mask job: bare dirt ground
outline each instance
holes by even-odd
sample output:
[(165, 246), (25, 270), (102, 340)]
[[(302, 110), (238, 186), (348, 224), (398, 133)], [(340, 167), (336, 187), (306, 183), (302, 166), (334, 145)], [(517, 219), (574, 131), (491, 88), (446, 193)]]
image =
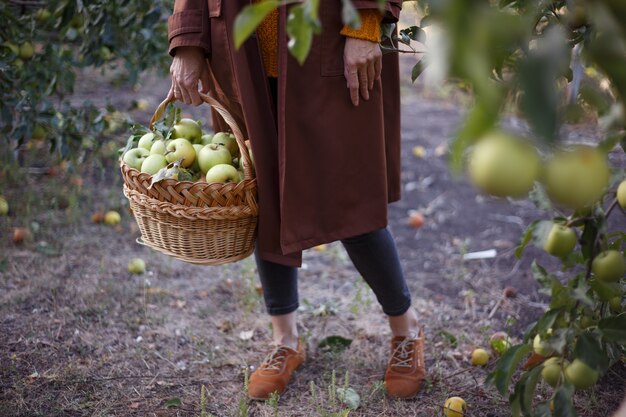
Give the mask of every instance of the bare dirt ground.
[[(488, 337), (495, 331), (507, 330), (514, 341), (519, 341), (525, 329), (548, 306), (530, 274), (529, 266), (534, 256), (551, 269), (557, 265), (533, 247), (518, 261), (513, 252), (526, 225), (540, 214), (529, 201), (503, 201), (481, 196), (462, 179), (451, 178), (444, 151), (462, 118), (464, 105), (407, 84), (403, 88), (403, 200), (390, 206), (389, 218), (417, 310), (425, 327), (428, 379), (425, 389), (414, 399), (405, 402), (388, 398), (381, 383), (388, 355), (389, 331), (384, 317), (370, 290), (352, 267), (342, 247), (335, 243), (307, 251), (300, 275), (300, 330), (308, 348), (308, 360), (278, 402), (249, 402), (245, 396), (244, 377), (259, 363), (271, 339), (252, 258), (222, 267), (203, 267), (182, 263), (134, 243), (138, 232), (123, 196), (113, 150), (125, 142), (126, 133), (120, 133), (97, 161), (55, 176), (20, 173), (20, 182), (3, 177), (1, 191), (12, 202), (11, 214), (0, 221), (0, 416), (198, 416), (203, 402), (207, 416), (346, 416), (349, 409), (334, 396), (332, 386), (350, 385), (360, 396), (360, 406), (352, 416), (438, 416), (447, 396), (463, 396), (468, 404), (467, 417), (503, 417), (509, 415), (507, 400), (483, 383), (494, 362), (484, 369), (470, 367), (467, 354), (475, 347), (488, 345)], [(624, 392), (624, 366), (619, 365), (611, 369), (596, 388), (575, 396), (580, 416), (606, 417), (616, 410)], [(167, 81), (148, 76), (138, 92), (97, 86), (99, 96), (123, 110), (136, 98), (146, 98), (152, 110), (167, 91)], [(119, 228), (91, 223), (92, 212), (118, 208), (124, 217)], [(21, 245), (12, 244), (9, 233), (14, 226), (30, 226), (34, 236)], [(327, 336), (341, 336), (352, 341), (345, 350), (330, 350), (318, 346)], [(127, 273), (127, 262), (137, 256), (147, 262), (147, 273), (139, 276)], [(417, 230), (406, 223), (409, 210), (418, 210), (425, 215), (425, 224)], [(498, 255), (488, 259), (463, 261), (464, 253), (495, 249)], [(573, 138), (594, 137), (588, 126), (573, 126), (570, 133)], [(499, 303), (504, 287), (516, 288), (518, 296)], [(149, 119), (150, 111), (131, 110), (130, 116), (144, 123)], [(544, 386), (537, 392), (537, 401), (548, 398), (551, 392)], [(623, 153), (614, 156), (617, 165), (624, 166)], [(519, 129), (514, 117), (506, 122)]]

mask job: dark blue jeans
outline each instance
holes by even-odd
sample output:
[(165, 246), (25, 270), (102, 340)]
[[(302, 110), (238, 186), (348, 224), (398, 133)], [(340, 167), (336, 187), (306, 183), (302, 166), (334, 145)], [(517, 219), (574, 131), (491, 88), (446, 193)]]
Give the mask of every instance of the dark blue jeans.
[[(385, 314), (392, 316), (403, 315), (411, 305), (411, 297), (402, 270), (394, 241), (388, 229), (384, 228), (375, 231), (354, 237), (345, 239), (341, 241), (354, 265), (373, 291)], [(281, 315), (291, 313), (298, 308), (297, 268), (271, 262), (260, 258), (255, 251), (255, 256), (262, 286), (267, 312), (271, 315)]]

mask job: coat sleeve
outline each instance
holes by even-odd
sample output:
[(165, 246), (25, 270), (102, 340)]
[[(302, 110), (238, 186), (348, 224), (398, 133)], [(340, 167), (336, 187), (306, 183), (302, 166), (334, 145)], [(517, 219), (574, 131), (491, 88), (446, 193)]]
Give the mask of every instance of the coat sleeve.
[[(386, 0), (385, 3), (385, 13), (383, 16), (383, 23), (392, 23), (398, 21), (400, 12), (402, 7), (402, 0)], [(352, 2), (356, 9), (374, 9), (378, 8), (378, 0), (353, 0)]]
[(207, 0), (175, 0), (173, 13), (168, 19), (168, 29), (169, 51), (170, 55), (175, 55), (175, 48), (183, 46), (196, 46), (202, 48), (208, 56), (211, 52), (210, 20), (209, 17)]

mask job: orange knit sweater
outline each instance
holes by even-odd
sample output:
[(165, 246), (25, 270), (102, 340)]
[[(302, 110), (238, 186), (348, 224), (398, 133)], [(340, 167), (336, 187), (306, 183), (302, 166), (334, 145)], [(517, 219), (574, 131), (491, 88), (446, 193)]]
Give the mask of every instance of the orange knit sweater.
[[(261, 50), (262, 58), (265, 70), (267, 76), (276, 78), (278, 75), (278, 11), (276, 8), (265, 18), (257, 28), (257, 34)], [(362, 9), (359, 11), (362, 24), (359, 29), (353, 29), (347, 25), (341, 30), (340, 34), (344, 36), (372, 41), (373, 42), (380, 42), (381, 38), (380, 31), (380, 24), (382, 20), (382, 16), (377, 9)], [(255, 3), (261, 0), (254, 0)]]

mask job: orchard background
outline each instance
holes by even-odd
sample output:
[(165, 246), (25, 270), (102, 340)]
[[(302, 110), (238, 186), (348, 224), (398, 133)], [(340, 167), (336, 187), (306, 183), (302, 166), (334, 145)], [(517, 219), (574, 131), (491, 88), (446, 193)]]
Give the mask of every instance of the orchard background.
[[(624, 139), (626, 74), (626, 11), (619, 1), (404, 2), (402, 48), (421, 52), (401, 54), (403, 73), (403, 200), (390, 208), (390, 222), (427, 335), (428, 386), (414, 401), (395, 401), (385, 397), (382, 383), (388, 339), (385, 321), (366, 285), (352, 268), (341, 246), (333, 244), (307, 251), (301, 276), (302, 330), (310, 350), (310, 360), (280, 401), (248, 402), (243, 391), (246, 371), (257, 363), (270, 338), (252, 259), (224, 267), (197, 267), (172, 260), (133, 243), (139, 235), (122, 193), (116, 155), (134, 123), (145, 124), (168, 90), (165, 22), (172, 2), (64, 1), (11, 1), (0, 3), (0, 95), (0, 142), (4, 150), (0, 170), (0, 192), (9, 203), (9, 215), (0, 217), (0, 332), (0, 414), (10, 416), (55, 415), (347, 415), (439, 415), (447, 396), (461, 396), (468, 402), (467, 416), (551, 415), (550, 402), (556, 392), (554, 415), (608, 416), (616, 410), (624, 394), (623, 313), (609, 307), (584, 267), (606, 243), (623, 250), (624, 215), (613, 205), (611, 217), (606, 214), (624, 170), (624, 151), (617, 145)], [(495, 125), (529, 140), (547, 156), (556, 143), (585, 143), (606, 150), (614, 170), (605, 203), (590, 212), (574, 214), (554, 207), (538, 185), (529, 199), (499, 199), (480, 194), (458, 174), (470, 145)], [(542, 365), (522, 370), (537, 332), (570, 361), (580, 356), (603, 376), (590, 390), (577, 390), (562, 381), (555, 391), (538, 377)], [(526, 250), (517, 257), (516, 249), (526, 228), (535, 221), (563, 221), (571, 215), (583, 243), (564, 263), (542, 251), (543, 228), (531, 226)], [(494, 358), (485, 369), (470, 366), (468, 358), (475, 346), (488, 348), (491, 334), (504, 330), (513, 346), (497, 364)], [(315, 2), (309, 0), (293, 22), (294, 54), (304, 60), (308, 36), (315, 36)], [(352, 411), (335, 390), (348, 386), (359, 394), (358, 408)], [(143, 276), (127, 273), (127, 263), (138, 256), (149, 265)], [(102, 214), (110, 209), (122, 214), (122, 223), (111, 227), (100, 222)], [(241, 32), (254, 26), (260, 15), (251, 10)], [(184, 110), (206, 120), (206, 108)], [(348, 2), (344, 1), (346, 21), (354, 18)], [(591, 319), (590, 327), (580, 325), (583, 317)], [(447, 38), (432, 27), (445, 27)], [(551, 340), (548, 327), (558, 335)]]

